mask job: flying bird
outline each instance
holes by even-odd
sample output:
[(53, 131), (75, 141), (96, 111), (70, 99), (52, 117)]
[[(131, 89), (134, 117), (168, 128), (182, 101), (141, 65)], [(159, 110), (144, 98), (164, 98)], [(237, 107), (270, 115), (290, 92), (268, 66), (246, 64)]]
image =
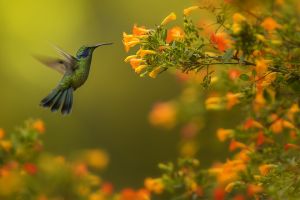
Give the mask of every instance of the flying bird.
[(69, 114), (71, 111), (73, 103), (73, 92), (78, 88), (84, 84), (87, 79), (89, 74), (92, 57), (94, 50), (98, 47), (106, 45), (110, 45), (113, 43), (102, 43), (90, 46), (83, 45), (77, 52), (75, 57), (57, 47), (54, 47), (63, 58), (52, 58), (41, 56), (35, 56), (35, 58), (45, 65), (60, 72), (63, 76), (55, 89), (43, 99), (41, 100), (40, 105), (46, 108), (50, 108), (52, 112), (57, 112), (61, 107), (61, 113), (64, 115)]

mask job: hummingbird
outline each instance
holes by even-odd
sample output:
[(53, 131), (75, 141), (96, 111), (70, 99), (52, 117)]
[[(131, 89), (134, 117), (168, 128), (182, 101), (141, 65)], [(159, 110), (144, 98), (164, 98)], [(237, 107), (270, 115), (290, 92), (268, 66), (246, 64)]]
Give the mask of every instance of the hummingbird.
[(35, 56), (35, 58), (45, 65), (63, 74), (63, 76), (56, 88), (53, 89), (45, 98), (41, 100), (40, 105), (46, 108), (50, 108), (52, 112), (57, 112), (61, 107), (61, 114), (65, 115), (69, 114), (71, 111), (73, 103), (73, 92), (78, 88), (82, 86), (86, 81), (89, 75), (90, 67), (94, 50), (98, 47), (106, 45), (110, 45), (113, 43), (99, 43), (101, 44), (91, 45), (92, 46), (85, 45), (79, 48), (75, 56), (72, 55), (57, 47), (55, 47), (56, 51), (64, 58), (52, 58), (41, 56)]

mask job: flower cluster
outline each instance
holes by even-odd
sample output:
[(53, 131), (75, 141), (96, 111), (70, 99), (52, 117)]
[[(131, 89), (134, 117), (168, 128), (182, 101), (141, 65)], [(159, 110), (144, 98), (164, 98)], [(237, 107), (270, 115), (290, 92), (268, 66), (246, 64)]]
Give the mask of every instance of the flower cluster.
[[(149, 120), (152, 125), (170, 129), (179, 128), (181, 135), (180, 154), (184, 159), (179, 159), (177, 167), (173, 164), (160, 165), (164, 172), (161, 177), (147, 179), (146, 185), (151, 185), (153, 192), (164, 199), (210, 199), (219, 200), (232, 199), (236, 200), (259, 199), (299, 199), (299, 187), (300, 143), (299, 137), (300, 115), (299, 103), (300, 73), (300, 61), (299, 57), (300, 37), (298, 33), (300, 29), (299, 15), (300, 5), (297, 1), (280, 0), (252, 1), (227, 0), (219, 4), (202, 1), (201, 4), (184, 9), (182, 26), (177, 24), (169, 28), (170, 24), (176, 22), (176, 16), (173, 12), (165, 18), (160, 25), (153, 29), (144, 29), (142, 36), (133, 33), (132, 37), (140, 40), (129, 48), (136, 46), (140, 47), (135, 55), (128, 56), (125, 61), (130, 63), (137, 73), (143, 76), (147, 74), (152, 78), (169, 69), (183, 86), (183, 90), (178, 97), (168, 101), (155, 104), (149, 115)], [(199, 162), (196, 158), (198, 154), (203, 132), (212, 132), (216, 139), (228, 146), (228, 158), (222, 162), (214, 162), (209, 169), (198, 168)], [(195, 17), (190, 16), (205, 10), (214, 15), (214, 21), (206, 22), (202, 19), (197, 23), (193, 22)], [(213, 130), (207, 127), (208, 123), (219, 127)], [(128, 45), (124, 36), (125, 47), (129, 50)]]

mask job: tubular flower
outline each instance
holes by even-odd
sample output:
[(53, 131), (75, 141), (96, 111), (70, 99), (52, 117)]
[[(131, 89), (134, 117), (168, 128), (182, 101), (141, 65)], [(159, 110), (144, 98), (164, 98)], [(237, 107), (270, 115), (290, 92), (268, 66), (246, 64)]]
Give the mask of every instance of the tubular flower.
[(161, 179), (146, 178), (144, 182), (145, 188), (151, 192), (154, 192), (156, 194), (161, 194), (163, 192), (164, 188), (164, 186)]
[(133, 35), (138, 36), (142, 36), (147, 34), (148, 32), (149, 34), (149, 30), (144, 27), (139, 27), (135, 24), (132, 31)]
[(253, 196), (257, 194), (262, 192), (263, 190), (263, 188), (262, 187), (258, 185), (257, 185), (252, 184), (248, 185), (247, 189), (247, 193), (249, 196)]
[(264, 128), (262, 124), (255, 120), (251, 118), (250, 118), (246, 120), (243, 127), (244, 127), (245, 130), (247, 130), (251, 128), (255, 128), (262, 129)]
[(228, 138), (233, 136), (234, 134), (234, 130), (232, 129), (225, 129), (221, 128), (217, 130), (217, 136), (220, 141), (223, 142)]
[(232, 140), (230, 144), (229, 149), (231, 151), (233, 151), (237, 149), (245, 149), (248, 147), (243, 143), (239, 142), (235, 140)]
[(234, 34), (238, 34), (241, 30), (242, 29), (241, 24), (242, 22), (246, 21), (246, 18), (242, 15), (239, 13), (235, 13), (233, 16), (233, 21), (232, 30)]
[(262, 27), (266, 30), (270, 32), (276, 29), (281, 27), (282, 26), (278, 24), (272, 17), (269, 17), (265, 19), (261, 24)]
[(148, 192), (148, 191), (142, 189), (135, 191), (131, 189), (123, 189), (121, 192), (119, 199), (120, 200), (150, 200), (150, 196)]
[(268, 66), (268, 65), (271, 61), (270, 60), (260, 59), (258, 60), (256, 60), (256, 66), (255, 68), (258, 75), (260, 76), (267, 72)]
[(285, 144), (284, 149), (287, 150), (291, 149), (300, 150), (300, 146), (295, 144), (289, 143), (287, 144)]
[(159, 73), (162, 72), (163, 68), (161, 67), (157, 67), (149, 73), (149, 76), (152, 78), (156, 78)]
[(174, 27), (169, 30), (168, 29), (167, 35), (166, 42), (169, 43), (175, 40), (179, 40), (183, 38), (184, 38), (184, 32), (180, 27), (176, 26), (177, 27)]
[(131, 59), (136, 58), (137, 58), (137, 55), (129, 55), (131, 56), (127, 56), (124, 60), (124, 62), (129, 62)]
[(235, 105), (239, 103), (239, 98), (243, 96), (242, 93), (235, 93), (235, 94), (230, 92), (226, 94), (227, 104), (227, 109), (230, 109)]
[(159, 126), (165, 128), (170, 128), (174, 127), (176, 120), (176, 108), (174, 104), (173, 103), (165, 102), (163, 103), (159, 103), (155, 104), (152, 110), (149, 115), (149, 120), (151, 124), (155, 126)]
[(184, 8), (183, 14), (186, 16), (190, 15), (191, 13), (192, 12), (200, 8), (198, 7), (200, 6), (193, 6), (189, 7), (185, 9)]
[(123, 35), (123, 43), (126, 51), (127, 53), (130, 49), (131, 48), (140, 43), (140, 39), (136, 37), (133, 35), (129, 35), (124, 32)]
[(206, 99), (205, 103), (206, 107), (206, 109), (211, 110), (217, 110), (222, 108), (222, 99), (219, 97), (208, 97), (210, 98)]
[(210, 36), (210, 40), (212, 44), (216, 45), (218, 50), (222, 51), (222, 52), (226, 50), (230, 47), (230, 40), (229, 40), (227, 35), (224, 33), (216, 33), (218, 34), (212, 33)]
[(139, 51), (138, 49), (137, 55), (143, 58), (145, 56), (151, 54), (156, 54), (157, 52), (153, 50), (148, 50), (140, 49)]
[(45, 125), (43, 121), (39, 119), (35, 121), (34, 121), (32, 125), (32, 128), (38, 132), (40, 133), (44, 133), (45, 131)]
[(277, 167), (277, 165), (271, 164), (264, 164), (260, 166), (259, 167), (259, 172), (260, 172), (262, 176), (266, 176), (270, 171), (272, 169), (275, 167)]
[(0, 140), (4, 138), (5, 136), (5, 131), (2, 129), (0, 129)]
[(143, 64), (144, 60), (136, 58), (134, 58), (130, 60), (130, 64), (132, 68), (132, 69), (136, 69), (137, 67), (141, 65), (142, 62)]
[(144, 69), (148, 67), (147, 65), (139, 65), (141, 66), (137, 66), (135, 69), (135, 72), (138, 74), (140, 74)]
[(167, 24), (172, 21), (176, 20), (176, 14), (173, 12), (169, 14), (161, 23), (162, 26)]

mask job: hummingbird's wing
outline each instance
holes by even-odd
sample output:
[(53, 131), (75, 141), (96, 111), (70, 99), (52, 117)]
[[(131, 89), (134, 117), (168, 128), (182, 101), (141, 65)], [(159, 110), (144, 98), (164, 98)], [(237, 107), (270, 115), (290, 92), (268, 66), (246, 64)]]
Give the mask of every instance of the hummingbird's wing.
[(45, 65), (61, 73), (61, 74), (65, 74), (67, 70), (67, 68), (66, 66), (68, 65), (65, 60), (57, 58), (47, 57), (46, 56), (34, 55), (33, 57)]
[(66, 70), (69, 71), (74, 71), (76, 66), (77, 66), (76, 64), (78, 60), (75, 57), (68, 53), (58, 47), (54, 45), (53, 44), (54, 49), (61, 55), (66, 59), (65, 62)]

